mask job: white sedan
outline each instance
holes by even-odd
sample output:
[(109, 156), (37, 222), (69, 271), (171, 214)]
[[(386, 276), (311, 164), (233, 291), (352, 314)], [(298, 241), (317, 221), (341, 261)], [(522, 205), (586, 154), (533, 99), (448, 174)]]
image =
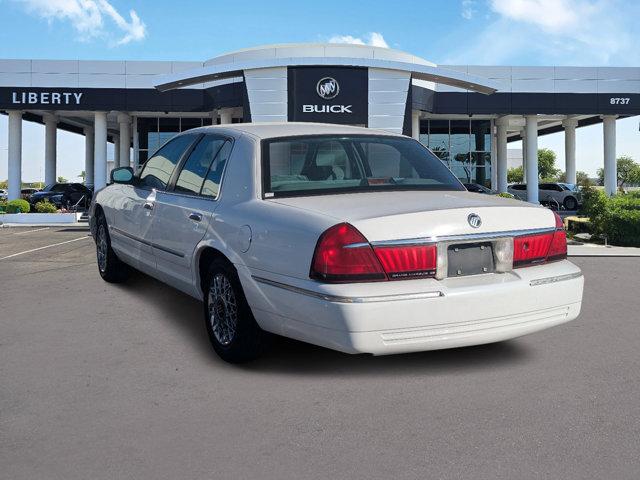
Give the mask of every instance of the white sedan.
[(562, 222), (551, 210), (519, 201), (469, 193), (436, 156), (414, 139), (369, 129), (331, 125), (286, 123), (280, 124), (243, 124), (192, 129), (173, 138), (146, 162), (137, 176), (129, 167), (112, 170), (112, 183), (94, 195), (90, 213), (100, 275), (109, 283), (123, 281), (132, 267), (204, 301), (205, 326), (214, 349), (225, 361), (238, 362), (258, 357), (274, 333), (349, 353), (388, 354), (466, 346), (500, 341), (531, 333), (575, 319), (582, 308), (583, 278), (580, 269), (566, 259), (567, 247)]

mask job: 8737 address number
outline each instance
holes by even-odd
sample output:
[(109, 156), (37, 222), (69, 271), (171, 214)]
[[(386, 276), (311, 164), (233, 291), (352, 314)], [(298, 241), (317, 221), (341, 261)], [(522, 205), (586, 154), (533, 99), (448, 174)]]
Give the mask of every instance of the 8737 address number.
[(610, 100), (610, 104), (613, 105), (626, 105), (630, 104), (630, 100), (632, 100), (628, 97), (611, 97)]

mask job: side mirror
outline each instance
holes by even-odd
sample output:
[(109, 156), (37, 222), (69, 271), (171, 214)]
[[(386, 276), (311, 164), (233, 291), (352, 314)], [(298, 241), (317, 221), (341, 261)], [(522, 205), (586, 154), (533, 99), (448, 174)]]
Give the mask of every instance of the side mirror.
[(134, 177), (134, 170), (130, 167), (119, 167), (121, 168), (116, 168), (111, 171), (110, 176), (112, 183), (123, 184), (132, 184)]

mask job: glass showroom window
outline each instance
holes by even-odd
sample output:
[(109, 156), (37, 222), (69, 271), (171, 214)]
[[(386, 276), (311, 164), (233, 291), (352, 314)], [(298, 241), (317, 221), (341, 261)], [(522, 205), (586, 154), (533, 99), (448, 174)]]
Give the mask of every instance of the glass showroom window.
[(478, 183), (489, 187), (491, 183), (491, 120), (474, 120), (468, 119), (456, 120), (430, 119), (421, 121), (420, 132), (420, 141), (431, 149), (452, 171), (463, 183)]
[(211, 125), (212, 119), (207, 113), (202, 113), (203, 117), (138, 117), (138, 123), (139, 145), (139, 164), (141, 165), (157, 150), (165, 143), (179, 133), (194, 128), (202, 126)]

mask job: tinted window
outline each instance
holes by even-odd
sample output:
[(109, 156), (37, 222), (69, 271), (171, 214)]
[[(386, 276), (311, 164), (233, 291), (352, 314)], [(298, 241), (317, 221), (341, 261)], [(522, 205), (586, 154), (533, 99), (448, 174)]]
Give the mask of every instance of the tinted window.
[(224, 143), (224, 139), (209, 136), (205, 136), (194, 149), (185, 163), (176, 182), (175, 191), (195, 194), (199, 194), (212, 162), (214, 158)]
[(221, 179), (225, 166), (228, 161), (232, 147), (232, 143), (227, 140), (219, 151), (211, 165), (201, 191), (201, 195), (209, 196), (217, 198), (219, 192)]
[(422, 190), (465, 190), (455, 177), (438, 158), (416, 141), (405, 138), (361, 135), (331, 136), (315, 136), (265, 140), (264, 157), (265, 192), (277, 195), (318, 191), (325, 193), (340, 190), (356, 191), (417, 189)]
[(48, 191), (55, 192), (64, 192), (68, 190), (69, 189), (69, 185), (65, 184), (53, 184), (48, 190)]
[(191, 144), (196, 136), (193, 135), (183, 135), (175, 138), (165, 145), (152, 157), (146, 162), (140, 175), (140, 185), (146, 187), (160, 189), (165, 189), (176, 165), (186, 150)]

